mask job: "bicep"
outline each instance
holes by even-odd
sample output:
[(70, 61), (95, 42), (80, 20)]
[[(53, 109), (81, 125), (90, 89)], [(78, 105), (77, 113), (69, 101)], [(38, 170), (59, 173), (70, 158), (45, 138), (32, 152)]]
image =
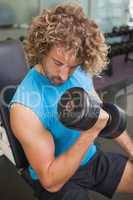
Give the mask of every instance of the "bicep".
[(44, 169), (46, 172), (50, 164), (54, 159), (54, 150), (55, 152), (53, 138), (49, 131), (46, 129), (44, 127), (39, 120), (39, 118), (29, 109), (23, 106), (18, 104), (14, 105), (11, 109), (10, 114), (10, 121), (12, 130), (14, 134), (21, 144), (23, 148), (27, 158), (29, 162), (38, 175), (41, 176), (42, 170), (44, 174)]

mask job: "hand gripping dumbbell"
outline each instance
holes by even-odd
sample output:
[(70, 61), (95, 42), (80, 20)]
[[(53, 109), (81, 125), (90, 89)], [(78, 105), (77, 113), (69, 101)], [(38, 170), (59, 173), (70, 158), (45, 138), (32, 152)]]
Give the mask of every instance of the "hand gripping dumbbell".
[(91, 95), (90, 95), (82, 88), (78, 87), (74, 87), (66, 91), (61, 97), (58, 103), (57, 109), (58, 113), (59, 120), (61, 121), (64, 126), (69, 128), (81, 131), (84, 131), (89, 129), (93, 127), (98, 119), (100, 112), (101, 107), (104, 110), (109, 114), (109, 118), (105, 127), (100, 133), (99, 135), (100, 137), (109, 138), (113, 138), (117, 137), (126, 129), (127, 119), (125, 112), (119, 107), (118, 106), (111, 103), (102, 103), (97, 101), (95, 96)]

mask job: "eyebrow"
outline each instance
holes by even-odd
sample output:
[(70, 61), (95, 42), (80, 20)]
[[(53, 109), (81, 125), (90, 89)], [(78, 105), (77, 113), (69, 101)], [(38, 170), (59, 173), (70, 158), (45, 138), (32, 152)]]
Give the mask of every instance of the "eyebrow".
[[(61, 65), (64, 65), (64, 63), (62, 63), (62, 62), (58, 60), (53, 57), (52, 58), (53, 60), (57, 62)], [(71, 67), (75, 67), (79, 65), (78, 63), (77, 65), (69, 66)]]

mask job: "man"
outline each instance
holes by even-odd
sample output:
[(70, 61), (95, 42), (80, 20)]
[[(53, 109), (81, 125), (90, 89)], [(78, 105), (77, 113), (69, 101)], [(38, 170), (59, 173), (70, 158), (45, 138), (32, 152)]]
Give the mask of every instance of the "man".
[[(115, 192), (126, 192), (133, 193), (133, 164), (128, 158), (122, 155), (107, 153), (103, 153), (94, 143), (100, 132), (106, 125), (108, 119), (108, 115), (105, 111), (101, 109), (100, 115), (95, 125), (89, 130), (80, 132), (76, 130), (72, 130), (63, 126), (58, 118), (57, 111), (57, 104), (62, 94), (68, 89), (72, 87), (79, 86), (83, 88), (89, 93), (95, 94), (92, 79), (92, 75), (98, 75), (105, 67), (107, 63), (107, 47), (103, 36), (95, 22), (85, 17), (81, 7), (77, 5), (60, 5), (48, 11), (43, 11), (41, 15), (36, 17), (33, 21), (29, 29), (26, 44), (26, 54), (29, 64), (33, 66), (19, 86), (11, 102), (11, 108), (10, 112), (11, 126), (14, 134), (20, 142), (24, 150), (30, 164), (29, 168), (29, 172), (32, 178), (39, 199), (45, 199), (52, 200), (56, 199), (65, 200), (75, 200), (88, 199), (88, 190), (93, 190), (111, 198)], [(126, 131), (115, 139), (126, 151), (131, 157), (133, 150), (133, 144)]]

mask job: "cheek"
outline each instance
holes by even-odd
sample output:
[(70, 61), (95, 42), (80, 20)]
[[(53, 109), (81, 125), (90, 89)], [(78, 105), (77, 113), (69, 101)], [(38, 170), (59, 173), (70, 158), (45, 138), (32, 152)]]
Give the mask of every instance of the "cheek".
[(57, 66), (53, 64), (52, 66), (51, 64), (51, 73), (54, 75), (58, 75), (60, 72), (59, 66), (58, 68)]
[(55, 74), (57, 70), (56, 69), (56, 68), (52, 62), (47, 62), (46, 65), (46, 69), (48, 74)]
[(49, 74), (52, 76), (59, 76), (60, 71), (59, 70), (59, 69), (55, 67), (57, 66), (52, 65), (54, 66), (51, 66), (49, 70)]

